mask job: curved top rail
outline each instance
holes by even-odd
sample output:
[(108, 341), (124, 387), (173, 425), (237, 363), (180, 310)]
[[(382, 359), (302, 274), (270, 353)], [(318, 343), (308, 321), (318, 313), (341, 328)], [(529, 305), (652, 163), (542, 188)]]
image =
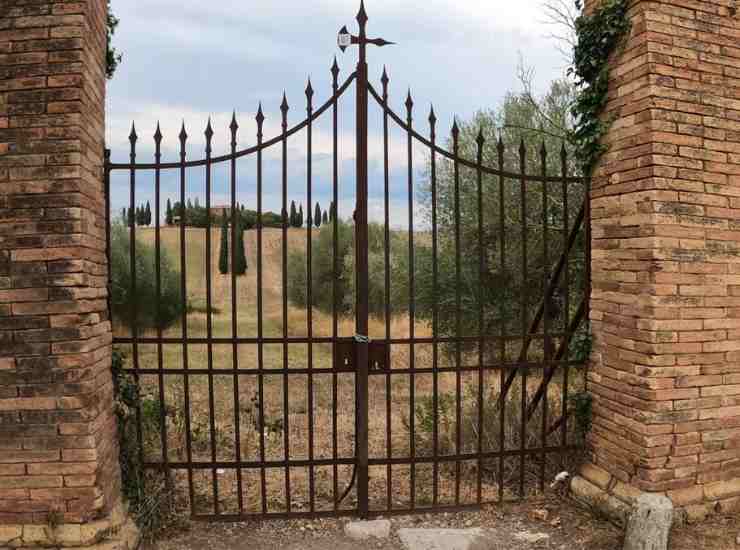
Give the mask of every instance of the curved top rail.
[(408, 132), (418, 141), (430, 149), (453, 161), (457, 161), (459, 164), (472, 169), (480, 169), (482, 173), (513, 179), (529, 181), (552, 182), (583, 183), (585, 178), (577, 176), (548, 176), (524, 174), (495, 169), (461, 157), (433, 143), (412, 128), (385, 103), (381, 96), (375, 89), (372, 84), (368, 84), (369, 90), (381, 109), (391, 117), (401, 129)]
[(311, 122), (315, 121), (345, 93), (357, 76), (356, 70), (346, 80), (324, 104), (313, 112), (311, 116), (276, 137), (232, 154), (228, 154), (217, 157), (213, 157), (209, 160), (204, 159), (182, 162), (158, 163), (109, 163), (106, 167), (110, 170), (136, 170), (184, 168), (205, 166), (209, 161), (211, 165), (240, 158), (268, 148), (290, 137), (305, 128)]

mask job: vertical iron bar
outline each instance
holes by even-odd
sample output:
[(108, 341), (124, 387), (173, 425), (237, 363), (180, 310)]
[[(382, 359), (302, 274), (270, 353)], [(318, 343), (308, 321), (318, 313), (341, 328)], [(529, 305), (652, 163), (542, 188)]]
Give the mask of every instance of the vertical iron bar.
[[(283, 377), (283, 395), (284, 429), (284, 454), (286, 462), (290, 459), (289, 440), (290, 427), (289, 418), (290, 414), (289, 383), (288, 369), (289, 363), (288, 359), (289, 353), (288, 342), (288, 308), (287, 285), (287, 260), (288, 256), (287, 223), (287, 125), (287, 117), (289, 108), (286, 96), (284, 92), (281, 108), (282, 116), (282, 207), (281, 215), (282, 223), (282, 308), (283, 366), (285, 370)], [(285, 470), (286, 507), (288, 514), (292, 510), (291, 496), (291, 489), (290, 468), (286, 463)]]
[[(546, 370), (554, 367), (551, 363), (552, 357), (550, 335), (550, 306), (551, 292), (549, 292), (550, 265), (549, 258), (549, 226), (547, 168), (547, 151), (543, 140), (540, 153), (541, 161), (542, 184), (543, 260), (543, 328), (544, 360), (543, 383)], [(544, 492), (546, 470), (547, 446), (547, 439), (548, 395), (549, 383), (545, 383), (542, 401), (542, 450), (539, 485), (540, 492)]]
[[(357, 174), (356, 235), (356, 259), (357, 281), (356, 332), (362, 336), (368, 336), (369, 299), (368, 294), (368, 107), (368, 68), (366, 60), (366, 32), (367, 16), (362, 3), (357, 19), (360, 27), (359, 34), (359, 59), (357, 69), (356, 116), (357, 130), (356, 146)], [(357, 400), (356, 399), (357, 416), (356, 453), (357, 459), (357, 489), (358, 511), (361, 518), (366, 518), (368, 514), (368, 479), (369, 475), (368, 460), (368, 420), (369, 416), (368, 403), (368, 343), (366, 339), (356, 344), (358, 365), (356, 376)]]
[(410, 493), (411, 511), (416, 508), (415, 496), (416, 492), (416, 466), (415, 461), (416, 457), (415, 434), (415, 373), (415, 347), (413, 341), (415, 337), (415, 296), (414, 257), (413, 174), (413, 156), (412, 121), (413, 101), (409, 90), (406, 102), (407, 116), (407, 157), (408, 179), (408, 224), (409, 229), (408, 242), (409, 266), (409, 334), (410, 341), (409, 348), (409, 365), (410, 369), (409, 378), (409, 408), (410, 454), (411, 459), (410, 470), (410, 479), (411, 489)]
[(260, 459), (262, 466), (260, 470), (261, 498), (262, 514), (267, 514), (267, 496), (266, 473), (264, 465), (266, 459), (265, 442), (264, 401), (264, 354), (263, 299), (263, 224), (262, 161), (262, 151), (264, 115), (260, 103), (256, 117), (257, 128), (257, 218), (257, 320), (258, 342), (257, 346), (258, 360), (258, 390), (259, 412), (260, 448)]
[(477, 474), (477, 503), (482, 504), (482, 472), (483, 464), (482, 460), (483, 446), (483, 395), (484, 373), (483, 369), (484, 361), (484, 299), (484, 287), (485, 273), (483, 225), (483, 189), (482, 172), (484, 139), (483, 132), (481, 127), (477, 140), (477, 193), (478, 227), (479, 271), (479, 295), (478, 328), (479, 332), (478, 353), (478, 408), (477, 431), (478, 435), (477, 448), (478, 455)]
[[(563, 253), (565, 256), (565, 261), (563, 267), (563, 283), (564, 291), (563, 304), (564, 332), (569, 331), (570, 321), (570, 283), (569, 232), (568, 190), (567, 177), (567, 152), (564, 143), (561, 149), (561, 168), (563, 199)], [(569, 355), (566, 351), (565, 357), (566, 363), (563, 369), (562, 412), (563, 424), (562, 422), (561, 444), (564, 448), (567, 444), (567, 420), (569, 369), (567, 362), (569, 359)], [(570, 338), (566, 333), (565, 339)]]
[[(314, 442), (313, 373), (309, 371), (313, 369), (313, 314), (312, 291), (312, 224), (309, 224), (307, 230), (307, 336), (308, 366), (309, 372), (308, 377), (308, 434), (309, 444), (308, 455), (310, 464), (309, 469), (309, 490), (310, 512), (315, 512), (315, 490), (314, 467), (312, 463), (314, 459)], [(310, 80), (306, 89), (307, 103), (307, 200), (311, 205), (312, 197), (312, 121), (313, 107), (312, 103), (313, 91)]]
[[(159, 402), (162, 411), (166, 411), (165, 386), (163, 367), (163, 359), (161, 302), (162, 298), (161, 289), (161, 247), (160, 194), (161, 172), (160, 166), (161, 162), (161, 143), (162, 137), (159, 122), (154, 137), (155, 145), (155, 263), (157, 326), (157, 354)], [(160, 414), (160, 430), (162, 449), (162, 460), (165, 465), (165, 473), (168, 483), (170, 474), (168, 448), (166, 414)]]
[(333, 361), (332, 366), (333, 370), (332, 377), (332, 441), (333, 473), (333, 493), (334, 511), (338, 510), (339, 489), (338, 480), (338, 466), (336, 462), (338, 458), (338, 378), (336, 370), (338, 364), (337, 357), (338, 327), (338, 302), (339, 256), (338, 249), (339, 227), (338, 180), (338, 101), (337, 97), (339, 68), (335, 57), (331, 70), (333, 97), (332, 113), (333, 133), (332, 137), (333, 165), (333, 201), (334, 205), (332, 255), (333, 274), (332, 289), (332, 317)]
[[(238, 346), (236, 342), (238, 335), (237, 279), (235, 269), (236, 261), (237, 225), (236, 200), (236, 154), (238, 125), (234, 111), (230, 127), (231, 135), (230, 183), (231, 207), (231, 270), (232, 339), (232, 365), (234, 370), (233, 383), (233, 388), (235, 432), (235, 456), (237, 462), (241, 463), (240, 409), (240, 397), (238, 368), (239, 364), (238, 353)], [(243, 497), (243, 484), (241, 467), (236, 469), (238, 506), (240, 514), (244, 514)], [(243, 229), (239, 222), (239, 230)]]
[[(130, 172), (130, 202), (129, 219), (131, 223), (129, 230), (130, 238), (130, 260), (132, 298), (131, 302), (132, 336), (132, 356), (134, 371), (134, 376), (137, 392), (141, 388), (140, 384), (138, 346), (138, 338), (139, 334), (138, 319), (137, 284), (136, 259), (136, 224), (137, 224), (135, 203), (136, 199), (136, 169), (134, 165), (136, 160), (136, 144), (138, 137), (135, 130), (133, 123), (129, 138), (130, 144), (130, 161), (131, 165)], [(139, 460), (143, 463), (143, 445), (141, 415), (141, 405), (137, 402), (136, 413), (136, 431)]]
[[(585, 209), (583, 222), (585, 225), (586, 234), (585, 243), (586, 271), (585, 290), (585, 295), (581, 302), (584, 306), (586, 312), (590, 311), (590, 300), (592, 288), (591, 273), (592, 250), (591, 223), (591, 182), (590, 177), (584, 178), (585, 191)], [(584, 385), (583, 390), (586, 389), (587, 380), (584, 380)], [(590, 358), (586, 358), (587, 364)]]
[[(384, 106), (383, 125), (384, 161), (384, 235), (385, 303), (385, 332), (386, 342), (391, 340), (391, 299), (390, 294), (391, 286), (390, 241), (391, 237), (390, 230), (390, 194), (389, 149), (388, 87), (389, 80), (385, 66), (381, 80), (383, 87), (383, 102)], [(386, 455), (389, 461), (386, 469), (387, 507), (389, 511), (393, 509), (393, 490), (392, 467), (390, 463), (393, 454), (392, 443), (392, 377), (390, 368), (391, 364), (391, 348), (389, 343), (386, 347), (386, 362), (387, 368), (386, 379)]]
[[(460, 210), (460, 177), (458, 160), (459, 156), (459, 128), (455, 119), (452, 130), (454, 158), (454, 210), (455, 266), (455, 341), (456, 408), (455, 415), (456, 421), (456, 454), (462, 454), (462, 435), (461, 430), (462, 424), (461, 395), (462, 391), (461, 382), (461, 343), (460, 339), (462, 335), (461, 316), (461, 294), (460, 290), (461, 280), (461, 257)], [(460, 505), (460, 487), (461, 465), (458, 458), (455, 462), (455, 504)]]
[(209, 118), (205, 134), (206, 139), (205, 194), (206, 222), (205, 249), (206, 263), (205, 267), (206, 287), (206, 305), (207, 317), (206, 321), (207, 341), (208, 394), (209, 403), (211, 458), (213, 465), (211, 470), (214, 501), (214, 511), (216, 515), (220, 515), (220, 508), (218, 494), (218, 483), (217, 470), (215, 463), (217, 459), (216, 440), (215, 405), (213, 370), (213, 355), (212, 340), (213, 336), (212, 323), (212, 309), (211, 236), (211, 168), (212, 140), (213, 132)]
[[(527, 278), (527, 236), (526, 179), (526, 148), (522, 138), (519, 151), (520, 161), (520, 178), (522, 230), (522, 269), (520, 289), (521, 297), (522, 347), (527, 337), (528, 325), (526, 284)], [(520, 485), (519, 490), (520, 498), (524, 498), (525, 475), (525, 457), (527, 425), (526, 414), (527, 388), (527, 380), (528, 368), (520, 363), (519, 367), (521, 374), (521, 414), (520, 437)], [(526, 354), (521, 361), (527, 362)]]
[(105, 202), (105, 214), (104, 218), (106, 226), (106, 240), (107, 282), (107, 291), (106, 296), (109, 321), (113, 328), (113, 322), (111, 304), (112, 276), (111, 265), (111, 212), (110, 189), (110, 184), (111, 172), (110, 168), (111, 150), (105, 147), (104, 152), (104, 180)]
[[(185, 178), (186, 141), (188, 137), (183, 123), (179, 137), (180, 141), (180, 249), (181, 297), (183, 306), (182, 313), (183, 365), (185, 371), (189, 370), (187, 338), (188, 334), (187, 288), (186, 235), (185, 229), (187, 220)], [(195, 497), (193, 479), (191, 421), (189, 379), (187, 371), (183, 376), (186, 431), (186, 450), (188, 465), (188, 481), (191, 515), (195, 516)]]
[[(506, 401), (503, 392), (505, 384), (506, 342), (505, 338), (507, 334), (505, 299), (499, 299), (500, 356), (501, 360), (500, 377), (501, 406), (499, 410), (499, 448), (500, 454), (498, 468), (498, 494), (499, 502), (503, 503), (504, 495), (504, 459), (503, 452), (506, 446), (505, 435), (505, 425)], [(506, 261), (505, 216), (506, 212), (505, 203), (505, 191), (504, 187), (505, 179), (503, 175), (504, 167), (504, 147), (503, 140), (499, 137), (497, 149), (499, 176), (499, 229), (500, 251), (499, 280), (502, 284), (508, 284), (509, 279), (506, 275)], [(505, 297), (507, 289), (504, 287), (503, 292)]]
[[(438, 299), (433, 300), (432, 325), (433, 353), (432, 359), (433, 377), (432, 399), (433, 413), (433, 485), (432, 489), (433, 495), (433, 507), (438, 506), (439, 500), (439, 414), (438, 410), (439, 384), (438, 366), (439, 306)], [(432, 261), (433, 295), (439, 296), (438, 280), (439, 276), (438, 256), (437, 183), (436, 143), (436, 116), (432, 106), (429, 117), (431, 148), (431, 171), (430, 175), (431, 183), (432, 217)]]

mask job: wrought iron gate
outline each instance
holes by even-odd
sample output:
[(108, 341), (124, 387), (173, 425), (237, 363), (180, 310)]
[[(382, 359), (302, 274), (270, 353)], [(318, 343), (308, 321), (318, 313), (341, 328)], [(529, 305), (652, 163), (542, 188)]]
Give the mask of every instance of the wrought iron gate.
[[(137, 162), (137, 134), (132, 126), (129, 163), (114, 163), (106, 153), (109, 259), (118, 252), (111, 251), (111, 180), (118, 174), (127, 178), (129, 217), (136, 207), (143, 178), (150, 178), (154, 195), (153, 234), (132, 221), (125, 230), (130, 302), (114, 305), (114, 344), (126, 352), (126, 368), (148, 400), (137, 413), (137, 437), (144, 469), (166, 474), (181, 491), (195, 519), (232, 520), (253, 517), (310, 517), (345, 514), (362, 516), (453, 509), (522, 497), (541, 490), (580, 445), (576, 395), (585, 382), (583, 348), (589, 340), (583, 326), (589, 299), (589, 227), (587, 182), (575, 172), (564, 146), (558, 155), (507, 148), (502, 140), (487, 142), (482, 131), (471, 140), (455, 121), (446, 148), (437, 143), (435, 110), (428, 115), (428, 136), (413, 124), (413, 101), (409, 91), (404, 118), (389, 105), (389, 79), (384, 69), (379, 91), (369, 82), (365, 47), (390, 43), (366, 37), (367, 16), (363, 4), (358, 15), (359, 35), (340, 30), (339, 47), (359, 46), (358, 68), (341, 84), (336, 60), (332, 67), (333, 95), (315, 109), (311, 82), (306, 89), (307, 119), (289, 127), (287, 97), (281, 105), (281, 133), (265, 140), (262, 106), (256, 115), (256, 144), (237, 150), (238, 123), (232, 119), (230, 153), (213, 157), (211, 122), (205, 132), (205, 159), (187, 161), (185, 124), (179, 136), (180, 161), (162, 162), (162, 133), (156, 128), (154, 163)], [(332, 264), (330, 330), (316, 334), (313, 275), (316, 234), (310, 219), (305, 231), (305, 324), (298, 335), (289, 318), (298, 308), (288, 300), (289, 277), (288, 139), (306, 132), (306, 198), (311, 211), (313, 127), (324, 113), (332, 118), (332, 219), (326, 231), (331, 231)], [(194, 171), (204, 177), (206, 228), (218, 217), (212, 211), (213, 169), (226, 165), (230, 187), (229, 223), (231, 275), (218, 284), (229, 286), (214, 297), (212, 232), (189, 229), (187, 183)], [(371, 312), (368, 139), (370, 99), (382, 112), (383, 153), (381, 251), (376, 259), (382, 267), (382, 305)], [(265, 302), (266, 248), (264, 151), (279, 148), (281, 201), (279, 311)], [(241, 282), (234, 269), (242, 230), (239, 203), (239, 159), (253, 159), (256, 176), (256, 223), (249, 239), (254, 239), (254, 302), (240, 302)], [(340, 100), (354, 84), (356, 95), (356, 204), (352, 222), (342, 222), (339, 213), (340, 162), (338, 157)], [(391, 131), (405, 135), (408, 200), (407, 230), (391, 226)], [(343, 259), (338, 251), (343, 223), (354, 230), (354, 334), (345, 334), (347, 308), (338, 299)], [(169, 255), (179, 256), (180, 327), (165, 328), (161, 318), (167, 282), (163, 281), (163, 247), (172, 239)], [(153, 238), (156, 326), (144, 326), (136, 278), (143, 277), (139, 250)], [(177, 173), (180, 211), (174, 229), (162, 227), (161, 180), (166, 173)], [(405, 251), (407, 306), (394, 303), (393, 267), (402, 257), (392, 245), (399, 238)], [(428, 153), (425, 202), (419, 205), (414, 147)], [(214, 298), (229, 301), (228, 334), (214, 334)], [(204, 272), (205, 318), (194, 305), (192, 271)], [(205, 257), (188, 261), (189, 245), (204, 233)], [(272, 333), (266, 325), (267, 312), (282, 321)], [(381, 336), (371, 333), (370, 320), (377, 319)], [(247, 310), (256, 326), (241, 326)], [(419, 299), (422, 286), (434, 297)], [(116, 320), (116, 311), (124, 311), (127, 321)]]

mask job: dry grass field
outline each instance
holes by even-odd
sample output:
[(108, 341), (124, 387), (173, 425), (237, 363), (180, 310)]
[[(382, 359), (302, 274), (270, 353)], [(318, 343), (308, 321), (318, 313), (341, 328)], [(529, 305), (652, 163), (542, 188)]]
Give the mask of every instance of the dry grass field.
[[(265, 461), (354, 458), (354, 374), (235, 374), (223, 369), (258, 369), (260, 356), (255, 344), (238, 344), (235, 358), (232, 344), (212, 344), (212, 364), (208, 360), (208, 345), (188, 345), (188, 369), (213, 369), (213, 378), (199, 374), (165, 373), (169, 370), (183, 368), (183, 346), (179, 343), (162, 345), (167, 454), (170, 462), (187, 461), (186, 426), (190, 424), (192, 461), (201, 462), (260, 461), (263, 444)], [(287, 512), (286, 485), (289, 481), (291, 511), (332, 510), (335, 489), (341, 494), (351, 481), (352, 465), (290, 468), (288, 481), (284, 468), (197, 468), (193, 474), (194, 512), (208, 514), (217, 508), (222, 514), (239, 513), (237, 476), (241, 477), (243, 507), (246, 513), (262, 512), (262, 475), (266, 490), (264, 497), (268, 512)], [(370, 458), (400, 457), (433, 455), (431, 406), (435, 377), (430, 373), (412, 375), (392, 371), (408, 368), (412, 351), (407, 344), (391, 348), (391, 372), (370, 377)], [(498, 451), (498, 412), (492, 403), (500, 385), (501, 371), (492, 370), (483, 375), (484, 425), (492, 427), (477, 434), (478, 373), (440, 373), (436, 378), (439, 394), (439, 455), (456, 453), (455, 398), (460, 387), (463, 416), (460, 453), (476, 452), (480, 436), (483, 451)], [(241, 338), (257, 338), (257, 231), (246, 232), (248, 271), (232, 290), (231, 276), (218, 273), (219, 228), (212, 229), (212, 336), (227, 339), (232, 336), (231, 293), (237, 296), (237, 335)], [(283, 336), (282, 299), (282, 231), (268, 228), (263, 233), (263, 335), (269, 339)], [(190, 309), (187, 326), (188, 338), (207, 337), (205, 229), (186, 229), (187, 292)], [(332, 350), (329, 344), (290, 344), (285, 359), (282, 343), (263, 345), (263, 368), (316, 369), (331, 369)], [(412, 504), (411, 469), (409, 465), (394, 465), (391, 472), (384, 465), (371, 467), (371, 497), (376, 508), (385, 509), (389, 493), (394, 508), (407, 508)], [(157, 405), (158, 375), (142, 375), (140, 384), (150, 406), (143, 408), (145, 461), (164, 462)], [(519, 448), (521, 390), (513, 386), (506, 408), (506, 449)], [(432, 503), (433, 468), (430, 462), (415, 467), (414, 505), (424, 506)], [(461, 463), (460, 501), (465, 504), (475, 502), (478, 463)], [(439, 504), (455, 503), (455, 463), (438, 468)], [(498, 492), (498, 459), (483, 462), (483, 500), (494, 501)], [(308, 334), (307, 311), (288, 306), (287, 336), (304, 338)], [(547, 399), (548, 423), (559, 417), (562, 407), (561, 372), (553, 380)], [(162, 245), (176, 265), (180, 265), (180, 231), (174, 227), (161, 231)], [(506, 458), (504, 483), (507, 495), (515, 493), (519, 485), (519, 457)], [(155, 344), (138, 344), (138, 367), (157, 368), (159, 349)], [(313, 310), (313, 336), (326, 337), (332, 334), (332, 316)], [(530, 420), (525, 446), (532, 448), (542, 446), (541, 411)], [(413, 350), (416, 368), (431, 368), (433, 350), (430, 344), (416, 344)], [(394, 338), (408, 337), (410, 329), (408, 316), (392, 318), (391, 333)], [(173, 472), (181, 496), (185, 499), (190, 489), (186, 470)], [(289, 230), (288, 248), (305, 246), (305, 230)], [(343, 318), (338, 321), (338, 335), (348, 337), (355, 333), (353, 319)], [(526, 487), (536, 489), (537, 461), (528, 459)], [(583, 383), (582, 373), (570, 368), (570, 392), (578, 391)], [(385, 337), (385, 321), (372, 319), (370, 337)], [(560, 457), (553, 455), (547, 460), (547, 476), (562, 466)], [(533, 394), (539, 383), (539, 373), (531, 372), (526, 393)], [(138, 238), (153, 244), (154, 230), (137, 229)], [(429, 324), (416, 323), (415, 336), (431, 336)], [(440, 347), (439, 366), (453, 366), (453, 359)], [(164, 336), (179, 338), (183, 329), (178, 323), (165, 331)], [(562, 429), (548, 437), (547, 445), (559, 445), (562, 439)], [(355, 496), (352, 489), (341, 508), (352, 509)], [(129, 367), (133, 366), (131, 346), (122, 346)], [(127, 328), (115, 325), (115, 336), (130, 336)], [(263, 395), (264, 424), (260, 427), (260, 391)], [(465, 364), (476, 364), (476, 355), (462, 358)], [(315, 502), (310, 503), (310, 486), (315, 488)], [(415, 439), (410, 438), (410, 424), (415, 424)], [(336, 413), (336, 449), (334, 445), (334, 418)], [(572, 438), (573, 422), (566, 428)], [(151, 330), (139, 336), (155, 336)], [(289, 416), (282, 415), (287, 402)]]

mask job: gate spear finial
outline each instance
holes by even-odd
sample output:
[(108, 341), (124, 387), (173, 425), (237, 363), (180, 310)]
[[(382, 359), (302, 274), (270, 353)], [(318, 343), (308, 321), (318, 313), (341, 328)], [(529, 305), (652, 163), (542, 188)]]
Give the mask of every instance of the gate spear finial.
[(481, 150), (485, 142), (485, 139), (483, 131), (483, 127), (482, 126), (479, 128), (479, 132), (477, 136), (476, 141), (480, 149), (481, 147)]
[(209, 154), (212, 152), (212, 138), (214, 134), (211, 123), (211, 117), (209, 116), (206, 128), (204, 134), (206, 138), (206, 153)]
[(259, 102), (258, 111), (255, 118), (257, 123), (258, 133), (258, 137), (262, 137), (262, 129), (265, 118), (262, 108), (262, 104), (263, 103)]
[(331, 72), (333, 79), (333, 86), (335, 91), (338, 85), (338, 77), (340, 70), (337, 60), (337, 59), (335, 54), (333, 63), (331, 68)]
[(182, 122), (181, 130), (179, 136), (178, 136), (182, 144), (183, 143), (184, 144), (187, 139), (188, 135), (187, 135), (185, 127), (184, 120)]
[(229, 127), (231, 132), (232, 144), (232, 146), (236, 147), (236, 140), (237, 132), (239, 127), (236, 118), (236, 114), (234, 109), (232, 116), (232, 119)]
[(286, 92), (284, 91), (282, 102), (280, 108), (282, 115), (282, 125), (283, 131), (287, 130), (287, 117), (289, 109)]
[(155, 133), (153, 137), (154, 137), (155, 143), (160, 143), (163, 137), (160, 127), (160, 123), (161, 122), (157, 121), (157, 125)]
[(368, 20), (369, 20), (364, 4), (364, 0), (361, 0), (361, 4), (356, 19), (360, 25), (361, 29), (365, 27)]

